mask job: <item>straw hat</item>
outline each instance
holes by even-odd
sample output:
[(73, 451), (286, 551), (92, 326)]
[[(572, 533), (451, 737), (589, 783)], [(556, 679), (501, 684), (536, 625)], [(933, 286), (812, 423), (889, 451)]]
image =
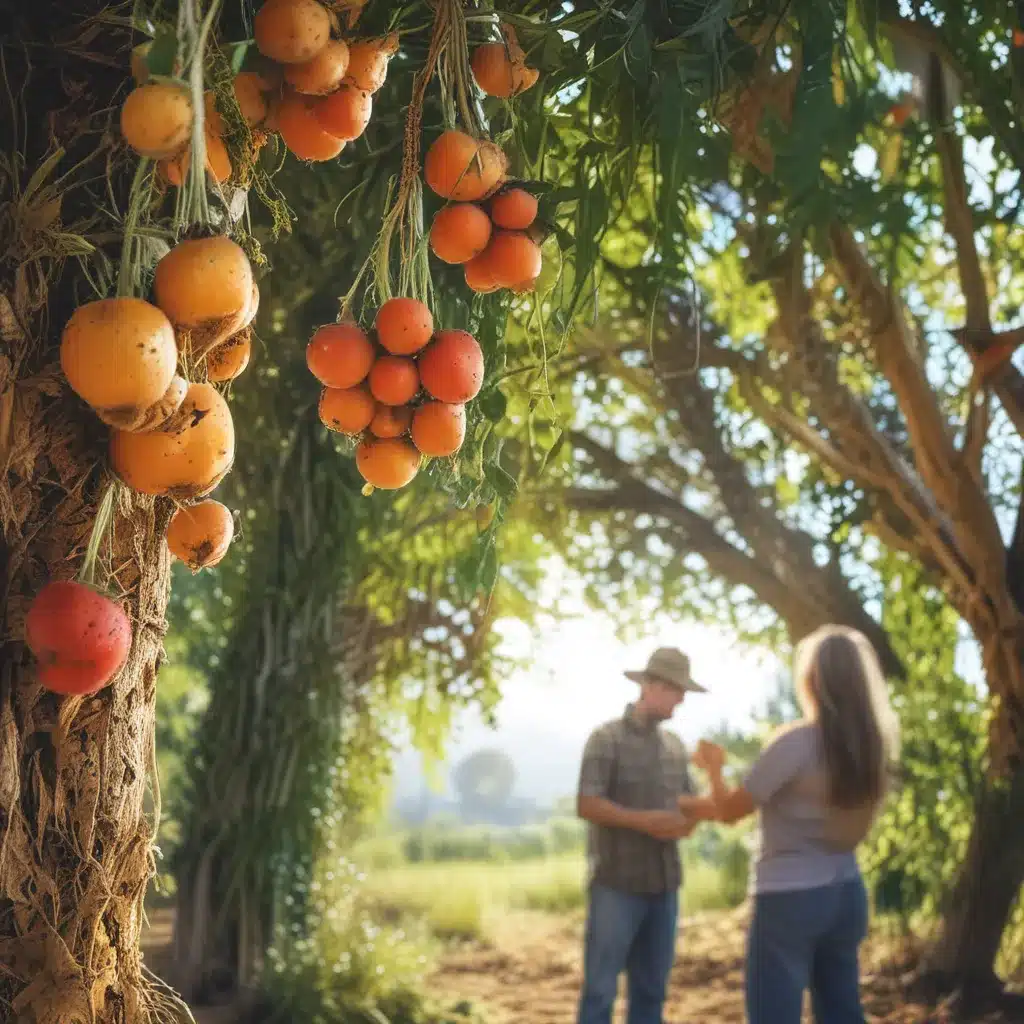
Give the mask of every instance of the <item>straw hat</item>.
[(649, 681), (659, 681), (683, 691), (706, 693), (706, 689), (691, 678), (690, 658), (677, 648), (662, 647), (656, 650), (651, 656), (645, 670), (625, 672), (626, 677), (638, 683)]

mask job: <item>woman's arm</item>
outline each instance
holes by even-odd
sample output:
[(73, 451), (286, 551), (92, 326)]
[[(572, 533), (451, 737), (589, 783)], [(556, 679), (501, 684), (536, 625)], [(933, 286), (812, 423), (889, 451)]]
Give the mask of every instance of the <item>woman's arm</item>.
[(729, 789), (722, 778), (724, 751), (716, 745), (701, 741), (695, 754), (694, 763), (705, 771), (709, 778), (711, 793), (706, 797), (683, 796), (679, 798), (678, 805), (681, 813), (698, 821), (712, 820), (730, 824), (745, 818), (756, 809), (753, 797), (744, 787)]

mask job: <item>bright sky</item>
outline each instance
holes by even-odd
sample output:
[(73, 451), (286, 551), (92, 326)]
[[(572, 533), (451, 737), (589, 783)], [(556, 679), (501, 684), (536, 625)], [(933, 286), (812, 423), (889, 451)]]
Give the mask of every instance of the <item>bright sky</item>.
[[(694, 676), (710, 693), (689, 695), (669, 725), (690, 745), (725, 721), (737, 726), (746, 725), (772, 692), (772, 682), (782, 664), (770, 654), (741, 650), (727, 634), (709, 627), (662, 618), (651, 623), (651, 639), (628, 645), (617, 639), (614, 619), (608, 614), (588, 611), (575, 618), (560, 621), (537, 642), (524, 627), (505, 621), (500, 625), (510, 649), (524, 661), (524, 668), (505, 681), (495, 731), (488, 728), (477, 713), (467, 713), (458, 720), (448, 751), (449, 767), (481, 747), (501, 747), (516, 761), (518, 774), (517, 793), (546, 803), (572, 793), (581, 751), (588, 734), (597, 726), (619, 715), (638, 692), (636, 685), (622, 675), (626, 670), (643, 668), (652, 650), (661, 645), (678, 646), (690, 656)], [(420, 758), (409, 750), (396, 761), (396, 796), (410, 798), (420, 791)], [(447, 771), (442, 768), (438, 781), (443, 789)]]

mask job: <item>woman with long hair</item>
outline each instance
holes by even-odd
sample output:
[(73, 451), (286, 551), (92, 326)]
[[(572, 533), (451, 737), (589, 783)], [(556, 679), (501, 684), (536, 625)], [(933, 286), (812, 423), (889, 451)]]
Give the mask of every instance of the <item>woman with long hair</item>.
[(759, 851), (752, 879), (754, 910), (748, 946), (746, 995), (749, 1024), (800, 1024), (805, 990), (810, 989), (817, 1024), (865, 1024), (859, 990), (859, 947), (868, 930), (868, 900), (854, 851), (868, 833), (887, 792), (889, 770), (897, 754), (898, 729), (888, 701), (884, 678), (874, 649), (861, 633), (837, 626), (825, 626), (797, 646), (794, 680), (803, 718), (776, 732), (739, 788), (728, 788), (722, 777), (724, 751), (713, 743), (700, 743), (693, 759), (709, 776), (711, 793), (709, 797), (681, 797), (679, 810), (693, 818), (731, 823), (759, 811)]

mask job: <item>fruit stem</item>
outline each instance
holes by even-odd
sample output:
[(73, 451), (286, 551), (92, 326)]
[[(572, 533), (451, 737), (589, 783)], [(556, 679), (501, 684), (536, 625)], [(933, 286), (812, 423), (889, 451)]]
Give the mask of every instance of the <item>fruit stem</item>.
[[(220, 6), (220, 0), (210, 0), (210, 5), (196, 35), (190, 56), (189, 75), (189, 90), (193, 108), (192, 141), (190, 159), (191, 164), (187, 176), (188, 200), (186, 208), (190, 224), (208, 225), (212, 221), (206, 187), (205, 96), (204, 81), (205, 55), (208, 38)], [(190, 20), (195, 23), (195, 14), (199, 9), (199, 0), (186, 0), (186, 8), (194, 15)]]
[(111, 532), (118, 488), (117, 482), (110, 482), (107, 487), (98, 507), (82, 566), (77, 577), (77, 581), (89, 586), (95, 586), (96, 567), (103, 538)]
[(136, 231), (143, 205), (143, 186), (151, 165), (149, 158), (141, 158), (135, 172), (129, 194), (128, 204), (123, 223), (123, 237), (117, 287), (117, 296), (121, 298), (131, 297), (136, 294), (140, 284), (141, 268), (140, 248)]

